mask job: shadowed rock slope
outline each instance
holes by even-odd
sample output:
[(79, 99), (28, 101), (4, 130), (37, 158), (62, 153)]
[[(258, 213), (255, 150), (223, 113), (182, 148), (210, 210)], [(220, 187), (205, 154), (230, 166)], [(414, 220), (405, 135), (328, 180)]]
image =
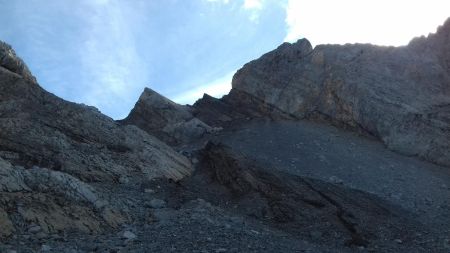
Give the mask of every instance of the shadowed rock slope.
[[(285, 43), (276, 49), (247, 64), (234, 75), (230, 94), (219, 101), (211, 101), (208, 97), (198, 101), (194, 106), (194, 115), (209, 124), (220, 123), (209, 115), (210, 108), (228, 107), (235, 112), (241, 112), (241, 108), (254, 109), (249, 115), (254, 116), (261, 114), (266, 117), (276, 115), (300, 119), (307, 118), (322, 119), (375, 136), (384, 142), (388, 148), (409, 155), (417, 155), (424, 159), (447, 166), (450, 164), (450, 19), (434, 33), (428, 36), (414, 39), (405, 47), (383, 47), (366, 44), (320, 45), (313, 48), (305, 38), (293, 44)], [(221, 112), (226, 116), (230, 110)]]

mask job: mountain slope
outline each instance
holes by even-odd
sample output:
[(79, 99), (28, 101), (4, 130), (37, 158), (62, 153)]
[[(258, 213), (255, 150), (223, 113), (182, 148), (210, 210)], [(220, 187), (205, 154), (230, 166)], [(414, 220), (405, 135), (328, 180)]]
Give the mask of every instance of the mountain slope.
[[(327, 45), (319, 45), (313, 49), (307, 40), (303, 39), (293, 44), (285, 43), (276, 49), (247, 64), (234, 75), (230, 94), (221, 100), (237, 112), (248, 103), (266, 117), (272, 117), (280, 111), (296, 119), (322, 119), (372, 135), (383, 141), (388, 148), (409, 155), (417, 155), (424, 159), (450, 167), (450, 57), (449, 53), (450, 35), (450, 19), (439, 28), (435, 34), (413, 40), (407, 47), (382, 47), (365, 44)], [(201, 99), (194, 107), (199, 113), (198, 117), (208, 123), (208, 119), (201, 115), (212, 105), (203, 108)], [(259, 108), (274, 108), (269, 111)]]
[(10, 236), (14, 230), (19, 234), (35, 227), (36, 232), (51, 233), (73, 230), (95, 233), (111, 227), (116, 227), (128, 219), (126, 214), (110, 204), (108, 194), (101, 194), (102, 190), (92, 186), (93, 183), (114, 184), (118, 182), (127, 182), (128, 178), (136, 174), (148, 179), (163, 176), (177, 181), (190, 174), (192, 170), (190, 162), (165, 144), (136, 127), (120, 125), (94, 108), (65, 101), (45, 91), (38, 85), (26, 66), (15, 54), (11, 47), (2, 42), (0, 47), (0, 208), (1, 238)]

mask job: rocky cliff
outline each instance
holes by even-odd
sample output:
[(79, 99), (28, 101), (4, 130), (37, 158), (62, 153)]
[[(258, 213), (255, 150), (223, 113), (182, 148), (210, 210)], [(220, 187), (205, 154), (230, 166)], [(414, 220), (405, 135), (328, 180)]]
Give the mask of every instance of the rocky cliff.
[(128, 178), (134, 175), (140, 175), (145, 178), (166, 177), (177, 181), (191, 173), (191, 166), (189, 161), (162, 142), (134, 126), (122, 126), (92, 107), (65, 101), (42, 89), (21, 59), (17, 57), (11, 47), (2, 42), (0, 46), (0, 207), (1, 238), (10, 235), (14, 230), (25, 231), (29, 230), (46, 233), (64, 231), (71, 229), (88, 232), (98, 232), (109, 226), (116, 226), (127, 219), (108, 204), (107, 197), (99, 193), (97, 189), (90, 185), (97, 182), (108, 183), (127, 182)]
[[(181, 106), (146, 87), (127, 119), (116, 122), (92, 107), (65, 101), (42, 89), (24, 63), (7, 44), (0, 42), (0, 252), (198, 252), (449, 252), (450, 246), (447, 230), (450, 225), (450, 146), (450, 20), (434, 34), (415, 39), (405, 47), (379, 47), (371, 45), (321, 45), (313, 48), (305, 38), (293, 44), (285, 43), (278, 48), (247, 64), (234, 75), (232, 92), (220, 99), (205, 95), (192, 106)], [(448, 166), (440, 166), (389, 151), (378, 140), (393, 150)], [(364, 133), (363, 137), (342, 127)]]
[[(249, 101), (259, 114), (272, 117), (274, 113), (278, 115), (283, 114), (297, 119), (320, 118), (375, 136), (384, 142), (388, 148), (409, 155), (414, 155), (448, 167), (450, 163), (450, 19), (433, 34), (412, 40), (406, 47), (383, 47), (366, 44), (320, 45), (313, 49), (308, 40), (302, 39), (295, 43), (284, 43), (276, 49), (247, 64), (234, 75), (232, 85), (232, 92), (221, 101), (238, 112)], [(194, 106), (198, 112), (209, 111), (204, 101), (200, 101)], [(274, 108), (269, 111), (260, 108)]]

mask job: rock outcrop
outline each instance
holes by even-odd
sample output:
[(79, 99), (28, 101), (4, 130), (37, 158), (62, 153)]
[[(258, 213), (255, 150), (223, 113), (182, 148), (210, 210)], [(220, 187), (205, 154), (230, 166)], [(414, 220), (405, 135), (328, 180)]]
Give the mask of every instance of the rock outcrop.
[[(28, 75), (29, 71), (19, 72), (27, 67), (17, 58), (5, 62), (20, 62), (12, 66), (23, 66), (15, 69), (9, 65), (0, 65), (0, 126), (2, 130), (0, 134), (0, 156), (13, 163), (29, 168), (34, 165), (55, 170), (60, 170), (86, 181), (108, 180), (113, 181), (132, 171), (141, 171), (149, 177), (166, 176), (177, 180), (190, 173), (190, 165), (188, 160), (174, 151), (165, 144), (136, 127), (130, 126), (122, 126), (92, 107), (86, 106), (65, 101), (45, 91), (35, 82), (22, 74)], [(13, 51), (9, 50), (8, 55), (1, 58), (14, 58)]]
[(190, 174), (192, 169), (189, 160), (156, 138), (134, 126), (123, 126), (101, 113), (95, 108), (65, 101), (42, 89), (21, 59), (17, 57), (11, 47), (1, 41), (0, 46), (0, 221), (1, 228), (0, 238), (6, 238), (17, 230), (23, 232), (29, 229), (33, 232), (52, 233), (71, 230), (95, 233), (111, 227), (116, 227), (127, 220), (127, 216), (108, 203), (107, 196), (101, 195), (93, 184), (98, 183), (109, 185), (126, 182), (125, 178), (137, 175), (148, 180), (157, 177), (164, 177), (177, 181)]
[[(274, 111), (281, 111), (285, 115), (298, 119), (310, 119), (319, 118), (375, 136), (384, 142), (388, 148), (408, 155), (412, 155), (450, 167), (450, 19), (433, 34), (412, 40), (409, 45), (401, 47), (383, 47), (366, 44), (320, 45), (313, 48), (305, 38), (293, 44), (285, 43), (276, 49), (247, 64), (234, 75), (232, 85), (232, 92), (222, 101), (237, 111), (242, 107), (243, 100), (238, 97), (249, 97), (244, 101), (256, 101), (265, 108), (277, 108), (269, 113), (265, 110), (258, 111), (266, 117), (272, 117)], [(200, 101), (194, 106), (202, 115), (206, 109)]]
[(148, 88), (145, 88), (138, 101), (128, 116), (128, 117), (121, 121), (120, 122), (124, 124), (130, 124), (135, 125), (152, 135), (171, 145), (178, 145), (192, 141), (200, 138), (206, 134), (218, 130), (211, 127), (192, 115), (187, 106), (177, 104), (163, 96)]

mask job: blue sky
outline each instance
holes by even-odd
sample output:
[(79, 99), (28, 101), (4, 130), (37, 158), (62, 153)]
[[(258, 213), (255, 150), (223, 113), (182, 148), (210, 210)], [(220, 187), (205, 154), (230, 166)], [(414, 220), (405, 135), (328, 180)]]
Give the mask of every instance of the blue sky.
[[(244, 64), (275, 48), (284, 41), (293, 41), (306, 36), (313, 44), (330, 43), (363, 42), (391, 45), (406, 44), (411, 37), (432, 32), (444, 21), (450, 7), (445, 0), (413, 1), (390, 1), (386, 0), (372, 1), (350, 0), (335, 1), (317, 0), (313, 1), (299, 0), (0, 0), (0, 39), (10, 44), (25, 61), (42, 86), (49, 91), (67, 100), (96, 106), (104, 113), (116, 119), (124, 118), (133, 107), (144, 87), (149, 87), (179, 103), (191, 103), (202, 96), (204, 92), (219, 97), (229, 91), (232, 74)], [(417, 15), (425, 12), (429, 15), (417, 21)], [(380, 21), (378, 12), (384, 12), (384, 19)]]

